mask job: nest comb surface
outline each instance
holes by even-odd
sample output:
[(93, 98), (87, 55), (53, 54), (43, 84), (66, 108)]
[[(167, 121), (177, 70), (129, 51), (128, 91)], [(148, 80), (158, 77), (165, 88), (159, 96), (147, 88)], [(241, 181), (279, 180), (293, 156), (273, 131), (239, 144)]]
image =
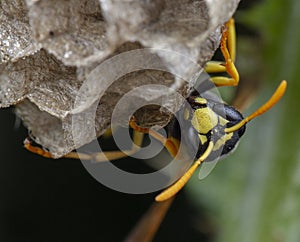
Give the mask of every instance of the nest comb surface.
[[(176, 0), (172, 1), (156, 0), (152, 1), (84, 0), (1, 0), (0, 7), (0, 108), (15, 105), (17, 113), (26, 125), (35, 141), (50, 151), (53, 156), (57, 158), (89, 142), (94, 138), (84, 133), (80, 134), (80, 143), (74, 143), (72, 133), (72, 115), (82, 112), (88, 113), (92, 111), (91, 107), (97, 99), (97, 92), (103, 92), (102, 98), (97, 104), (95, 120), (92, 127), (99, 137), (109, 126), (114, 106), (124, 94), (136, 87), (148, 84), (157, 84), (170, 87), (185, 96), (195, 82), (195, 78), (202, 70), (190, 64), (191, 59), (202, 66), (210, 59), (219, 44), (222, 26), (233, 14), (240, 0)], [(137, 93), (137, 98), (146, 99), (149, 103), (160, 98), (166, 99), (171, 110), (149, 106), (137, 114), (138, 121), (147, 127), (156, 124), (164, 126), (171, 118), (171, 113), (179, 109), (180, 102), (169, 93), (147, 92), (147, 96)], [(101, 81), (95, 82), (84, 91), (88, 98), (75, 109), (74, 104), (81, 92), (82, 86), (91, 75), (96, 68), (129, 51), (133, 54), (114, 69), (108, 66), (101, 74), (111, 77), (118, 73), (126, 74), (117, 78), (108, 88)], [(141, 60), (146, 67), (153, 62), (154, 69), (141, 68), (137, 54), (142, 53), (147, 57)], [(136, 71), (126, 73), (128, 66), (139, 66)], [(180, 53), (173, 56), (167, 53)]]

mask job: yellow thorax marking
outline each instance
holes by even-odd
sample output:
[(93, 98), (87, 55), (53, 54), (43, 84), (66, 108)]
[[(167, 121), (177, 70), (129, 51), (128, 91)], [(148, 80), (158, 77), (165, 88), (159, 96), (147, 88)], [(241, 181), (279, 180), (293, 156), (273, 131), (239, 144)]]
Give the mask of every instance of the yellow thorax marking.
[(207, 104), (207, 100), (201, 97), (197, 97), (193, 100), (197, 103), (200, 104)]
[(218, 117), (210, 108), (206, 107), (204, 108), (200, 108), (194, 111), (196, 112), (193, 113), (193, 117), (191, 121), (193, 126), (199, 133), (204, 134), (208, 133), (211, 130), (218, 124)]

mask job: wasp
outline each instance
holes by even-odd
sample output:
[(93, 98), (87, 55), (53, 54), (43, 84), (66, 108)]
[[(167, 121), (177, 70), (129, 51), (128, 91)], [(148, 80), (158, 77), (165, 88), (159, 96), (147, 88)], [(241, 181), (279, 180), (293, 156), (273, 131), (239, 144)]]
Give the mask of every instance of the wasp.
[[(188, 125), (188, 130), (180, 131), (178, 121), (175, 117), (167, 126), (168, 134), (166, 138), (156, 131), (152, 129), (139, 126), (134, 115), (129, 121), (129, 125), (134, 131), (133, 138), (134, 144), (133, 148), (125, 153), (121, 151), (115, 151), (91, 154), (81, 154), (80, 158), (86, 160), (94, 160), (100, 162), (107, 159), (112, 160), (122, 158), (138, 151), (137, 146), (141, 146), (142, 142), (142, 134), (146, 133), (161, 142), (173, 157), (178, 157), (180, 151), (179, 146), (183, 141), (186, 146), (189, 146), (189, 141), (198, 139), (197, 153), (192, 164), (188, 169), (175, 183), (158, 195), (155, 199), (158, 203), (167, 200), (172, 197), (181, 190), (188, 181), (199, 166), (204, 162), (210, 162), (216, 159), (221, 158), (231, 153), (236, 147), (240, 139), (245, 132), (247, 123), (272, 108), (281, 98), (284, 94), (288, 83), (284, 80), (280, 84), (270, 99), (250, 115), (244, 118), (242, 114), (233, 107), (222, 102), (211, 99), (205, 98), (198, 92), (193, 90), (186, 99), (191, 108), (188, 112), (183, 106), (179, 115)], [(211, 61), (206, 64), (205, 69), (206, 73), (221, 73), (226, 72), (229, 76), (215, 76), (210, 78), (209, 82), (215, 86), (219, 87), (224, 86), (236, 86), (239, 82), (239, 74), (234, 64), (236, 56), (235, 45), (236, 47), (234, 20), (230, 19), (224, 26), (220, 46), (221, 51), (224, 57), (224, 61)], [(45, 157), (52, 158), (51, 154), (39, 147), (32, 146), (30, 140), (26, 139), (23, 145), (30, 151), (36, 153)], [(71, 152), (63, 157), (68, 158), (74, 158), (78, 159), (79, 155), (75, 152)]]

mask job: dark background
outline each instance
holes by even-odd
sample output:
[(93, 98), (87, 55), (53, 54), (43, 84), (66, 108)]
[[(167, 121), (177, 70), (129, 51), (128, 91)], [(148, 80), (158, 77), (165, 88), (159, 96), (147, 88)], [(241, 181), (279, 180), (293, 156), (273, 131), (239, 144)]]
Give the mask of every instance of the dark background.
[[(29, 152), (22, 147), (23, 140), (27, 135), (27, 130), (21, 126), (15, 127), (16, 119), (12, 108), (1, 110), (1, 133), (0, 192), (1, 196), (0, 211), (0, 241), (122, 241), (153, 202), (154, 194), (142, 195), (130, 195), (117, 192), (103, 186), (90, 176), (82, 165), (80, 161), (64, 159), (54, 160), (44, 158)], [(209, 234), (200, 234), (193, 225), (193, 217), (201, 220), (202, 216), (200, 212), (192, 207), (183, 191), (176, 199), (169, 214), (163, 224), (157, 236), (157, 241), (182, 241), (186, 239), (190, 241), (197, 241), (201, 238), (211, 237)]]

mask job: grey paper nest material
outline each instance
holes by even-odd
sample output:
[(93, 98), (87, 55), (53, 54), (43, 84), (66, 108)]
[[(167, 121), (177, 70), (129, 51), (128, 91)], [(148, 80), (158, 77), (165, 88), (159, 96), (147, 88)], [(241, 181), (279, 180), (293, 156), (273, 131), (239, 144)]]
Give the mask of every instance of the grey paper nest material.
[[(72, 114), (88, 113), (97, 100), (98, 93), (104, 94), (96, 108), (95, 129), (97, 136), (101, 135), (109, 125), (114, 106), (122, 96), (136, 87), (148, 84), (156, 84), (172, 87), (184, 96), (195, 81), (195, 75), (201, 72), (201, 69), (190, 64), (192, 59), (202, 67), (211, 57), (219, 44), (222, 26), (234, 13), (239, 0), (178, 0), (170, 1), (156, 0), (152, 1), (86, 0), (71, 0), (67, 1), (55, 0), (1, 0), (0, 8), (0, 108), (16, 104), (16, 111), (30, 131), (36, 142), (49, 150), (55, 157), (59, 157), (89, 142), (94, 138), (82, 133), (79, 143), (74, 144), (72, 137)], [(166, 124), (171, 116), (169, 112), (151, 106), (142, 110), (138, 116), (143, 125)], [(166, 99), (173, 112), (179, 108), (179, 102), (170, 93), (150, 91), (145, 94), (137, 97), (150, 102), (161, 98)], [(98, 80), (93, 80), (87, 85), (83, 85), (95, 73), (100, 76)], [(81, 101), (74, 107), (78, 96)], [(129, 50), (139, 50), (128, 53)]]

